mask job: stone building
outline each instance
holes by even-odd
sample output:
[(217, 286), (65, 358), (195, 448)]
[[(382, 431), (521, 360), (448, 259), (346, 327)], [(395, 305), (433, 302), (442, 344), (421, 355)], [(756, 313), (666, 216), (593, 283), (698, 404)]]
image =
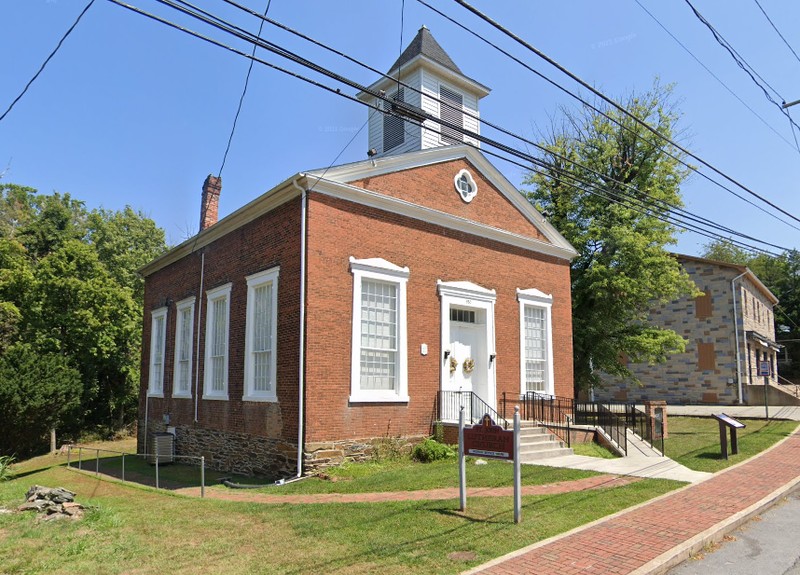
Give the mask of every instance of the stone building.
[[(145, 289), (139, 449), (146, 452), (149, 433), (173, 429), (178, 454), (203, 455), (217, 469), (270, 474), (302, 474), (317, 466), (366, 456), (376, 439), (430, 435), (433, 421), (449, 415), (440, 412), (442, 392), (468, 392), (494, 408), (504, 392), (516, 394), (530, 390), (572, 397), (570, 266), (575, 250), (477, 149), (477, 142), (451, 126), (477, 131), (478, 100), (489, 91), (463, 74), (424, 27), (388, 73), (396, 80), (381, 79), (358, 97), (388, 112), (371, 116), (369, 160), (295, 175), (217, 222), (221, 182), (211, 175), (204, 185), (200, 233), (144, 268)], [(396, 108), (380, 99), (380, 93), (448, 121), (448, 130), (428, 117), (421, 128), (391, 113)]]
[(754, 394), (762, 402), (764, 377), (759, 375), (759, 366), (769, 368), (768, 382), (772, 385), (778, 385), (777, 356), (780, 348), (775, 339), (773, 307), (779, 301), (770, 291), (747, 267), (685, 255), (675, 255), (703, 295), (693, 299), (681, 299), (651, 310), (650, 319), (656, 325), (674, 330), (686, 340), (686, 352), (670, 356), (665, 363), (652, 365), (630, 362), (629, 367), (640, 383), (606, 379), (604, 388), (594, 389), (595, 399), (635, 402), (662, 400), (675, 404), (694, 404), (705, 403), (730, 405), (749, 402)]

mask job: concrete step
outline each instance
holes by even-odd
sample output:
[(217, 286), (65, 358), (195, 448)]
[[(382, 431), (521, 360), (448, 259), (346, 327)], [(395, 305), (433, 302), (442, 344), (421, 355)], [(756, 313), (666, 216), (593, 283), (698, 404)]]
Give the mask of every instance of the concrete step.
[(520, 452), (520, 461), (523, 463), (528, 463), (539, 460), (570, 455), (574, 454), (572, 449), (563, 447), (554, 447), (547, 449), (539, 450), (532, 452)]
[(525, 438), (521, 437), (520, 440), (520, 445), (543, 445), (554, 443), (562, 444), (563, 442), (558, 438), (552, 435), (539, 435)]
[(545, 435), (551, 435), (549, 431), (545, 428), (540, 426), (536, 426), (538, 427), (522, 428), (520, 430), (520, 434), (521, 438), (536, 436)]

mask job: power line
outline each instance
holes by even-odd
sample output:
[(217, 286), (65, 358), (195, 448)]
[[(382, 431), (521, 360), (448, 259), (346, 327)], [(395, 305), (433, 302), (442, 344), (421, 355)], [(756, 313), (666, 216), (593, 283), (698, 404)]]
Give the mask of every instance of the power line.
[[(254, 60), (250, 59), (250, 60), (242, 92), (240, 97), (227, 144), (224, 154), (221, 166), (217, 176), (221, 178), (236, 128), (239, 116), (242, 109), (244, 99), (248, 88), (250, 76), (253, 68)], [(257, 36), (260, 38), (263, 28), (264, 21), (262, 20), (259, 26), (259, 30)], [(265, 18), (271, 5), (271, 0), (268, 0), (264, 14)], [(252, 54), (254, 56), (257, 47), (254, 43)]]
[(729, 54), (735, 62), (763, 92), (768, 101), (775, 105), (788, 119), (792, 127), (800, 128), (794, 121), (782, 105), (772, 97), (769, 91), (773, 92), (783, 103), (786, 100), (750, 65), (716, 29), (694, 6), (689, 0), (684, 0), (689, 6), (695, 15), (709, 30), (715, 39)]
[[(256, 17), (266, 21), (350, 61), (383, 77), (395, 81), (392, 77), (348, 55), (282, 24), (259, 14), (231, 0), (224, 0), (228, 3)], [(706, 218), (699, 217), (679, 207), (662, 200), (657, 200), (660, 204), (665, 205), (670, 209), (685, 214), (691, 219), (698, 221), (703, 220), (706, 224), (731, 234), (761, 242), (766, 243), (716, 223)], [(541, 145), (493, 123), (468, 111), (462, 111), (465, 115), (479, 122), (546, 152), (554, 153)], [(253, 37), (250, 33), (227, 22), (207, 12), (194, 8), (200, 12), (227, 27), (232, 27), (246, 35)], [(461, 111), (463, 110), (428, 93), (424, 96), (431, 99), (442, 105)], [(419, 88), (402, 82), (398, 76), (397, 80), (398, 86), (402, 86), (421, 95), (424, 94)], [(577, 167), (590, 171), (596, 176), (607, 179), (607, 176), (576, 162)], [(757, 205), (731, 191), (735, 195), (771, 216), (776, 217)], [(638, 193), (636, 189), (628, 184), (616, 181), (619, 185)], [(616, 121), (599, 109), (592, 107), (597, 112), (610, 120)], [(671, 154), (666, 149), (660, 149), (669, 156), (679, 161), (677, 157)], [(615, 122), (621, 127), (636, 135), (637, 134), (622, 124)], [(177, 0), (183, 5), (193, 6), (182, 0)], [(787, 249), (774, 244), (767, 244), (780, 249)], [(778, 218), (781, 222), (791, 225)], [(568, 159), (560, 156), (564, 160)]]
[(679, 39), (651, 12), (638, 0), (633, 1), (652, 19), (687, 53), (710, 75), (747, 109), (768, 128), (773, 132), (791, 147), (797, 150), (797, 141), (794, 145), (771, 125), (749, 105), (708, 67)]
[[(618, 120), (606, 113), (583, 98), (540, 72), (528, 64), (458, 21), (437, 9), (424, 0), (417, 0), (418, 2), (480, 40), (548, 83), (620, 127), (620, 128), (632, 134), (637, 134)], [(667, 151), (667, 155), (704, 179), (780, 222), (800, 231), (799, 227), (770, 212), (761, 206), (750, 200), (691, 165), (681, 158)], [(633, 117), (638, 123), (642, 122), (619, 105), (616, 106), (626, 114)], [(655, 147), (660, 147), (651, 140), (645, 140)], [(688, 154), (688, 151), (681, 147), (676, 147), (681, 151)], [(663, 136), (656, 134), (659, 138), (663, 140)], [(653, 130), (645, 124), (648, 130)], [(720, 172), (711, 166), (715, 171)]]
[(792, 219), (800, 223), (800, 219), (747, 187), (708, 162), (662, 134), (637, 117), (615, 101), (598, 90), (554, 60), (479, 10), (472, 6), (464, 0), (453, 0), (457, 3), (541, 58), (594, 94), (602, 99), (644, 127), (658, 137), (671, 144), (677, 149), (699, 162), (736, 186)]
[(800, 57), (794, 49), (789, 43), (783, 35), (778, 29), (772, 20), (761, 5), (758, 0), (754, 0), (754, 1), (758, 7), (769, 23), (781, 39), (786, 45), (798, 61), (800, 63)]
[[(384, 110), (381, 106), (360, 101), (353, 96), (342, 93), (340, 89), (335, 89), (323, 84), (260, 59), (195, 32), (117, 0), (109, 0), (114, 3), (164, 24), (237, 54), (256, 61), (306, 82), (361, 104), (385, 114), (389, 114), (404, 119), (401, 115), (388, 110)], [(363, 86), (336, 73), (318, 66), (300, 57), (268, 45), (272, 44), (263, 40), (255, 40), (262, 47), (293, 61), (299, 62), (344, 84), (372, 94), (377, 98), (384, 101), (390, 101), (382, 94), (375, 94)], [(473, 138), (529, 162), (543, 164), (541, 160), (510, 147), (465, 129), (460, 126), (444, 121), (429, 114), (425, 114), (427, 120), (432, 120), (449, 127)], [(211, 23), (216, 27), (244, 40), (249, 33), (243, 31), (244, 35), (235, 33), (222, 26)], [(208, 21), (173, 5), (169, 0), (159, 0), (163, 3), (171, 6), (184, 13), (189, 14), (207, 23)], [(758, 248), (737, 242), (750, 249), (761, 252), (770, 253)], [(405, 120), (422, 128), (422, 123), (410, 122), (410, 120)], [(718, 234), (714, 236), (710, 236), (706, 233), (698, 232), (709, 237), (723, 237)], [(673, 222), (664, 220), (661, 216), (662, 221), (673, 224)], [(619, 201), (608, 197), (609, 201)], [(682, 228), (691, 229), (685, 226), (681, 224)], [(753, 238), (760, 243), (767, 243)], [(523, 166), (528, 170), (530, 166)], [(544, 164), (546, 168), (552, 167)], [(572, 174), (572, 178), (578, 178)], [(785, 249), (777, 245), (781, 249)]]
[(28, 82), (20, 93), (11, 103), (5, 112), (0, 117), (1, 122), (10, 112), (16, 104), (25, 94), (32, 84), (37, 79), (49, 62), (55, 55), (61, 47), (65, 40), (69, 36), (85, 14), (93, 4), (95, 0), (90, 0), (74, 22), (68, 29), (59, 41), (55, 48), (48, 56), (34, 75)]

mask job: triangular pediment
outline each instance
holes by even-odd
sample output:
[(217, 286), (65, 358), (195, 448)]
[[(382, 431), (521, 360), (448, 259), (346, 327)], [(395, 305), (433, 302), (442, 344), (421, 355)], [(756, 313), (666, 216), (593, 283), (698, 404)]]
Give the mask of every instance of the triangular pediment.
[[(366, 194), (386, 196), (411, 207), (415, 206), (436, 214), (445, 214), (455, 220), (531, 240), (543, 246), (549, 244), (558, 255), (570, 259), (577, 253), (569, 243), (479, 151), (469, 146), (449, 146), (349, 164), (306, 173), (308, 178), (346, 186), (356, 193), (361, 189)], [(459, 189), (458, 178), (464, 174), (467, 190), (475, 191), (471, 196)], [(477, 189), (469, 187), (470, 181)]]

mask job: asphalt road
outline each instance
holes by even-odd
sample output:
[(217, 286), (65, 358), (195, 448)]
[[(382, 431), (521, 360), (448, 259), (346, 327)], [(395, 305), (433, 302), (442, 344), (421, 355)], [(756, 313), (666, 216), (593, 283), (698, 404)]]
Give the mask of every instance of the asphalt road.
[(800, 575), (800, 491), (796, 491), (761, 515), (755, 518), (729, 534), (723, 542), (711, 549), (706, 550), (669, 571), (667, 575)]

